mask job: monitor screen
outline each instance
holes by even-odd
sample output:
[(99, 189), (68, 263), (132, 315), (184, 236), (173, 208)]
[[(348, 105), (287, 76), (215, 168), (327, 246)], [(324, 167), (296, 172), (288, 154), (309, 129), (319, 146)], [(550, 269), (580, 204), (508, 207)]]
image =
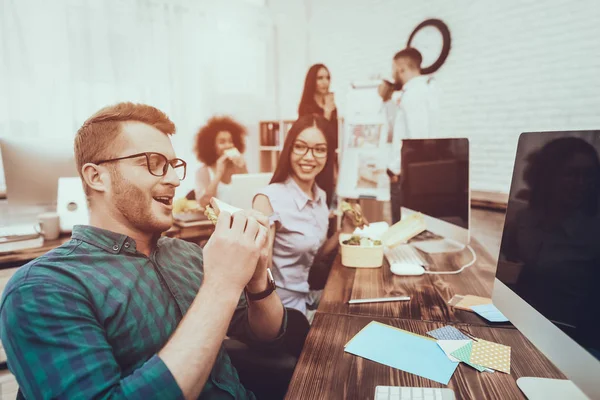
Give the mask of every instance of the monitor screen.
[(465, 229), (469, 229), (469, 143), (467, 138), (447, 138), (443, 139), (409, 139), (403, 140), (401, 156), (402, 206), (450, 223)]
[(74, 157), (73, 138), (10, 138), (2, 137), (0, 141), (0, 147), (6, 182), (6, 194), (8, 202), (11, 206), (48, 206), (55, 205), (57, 201), (58, 178), (63, 177), (77, 177), (78, 173)]
[(519, 139), (508, 204), (496, 277), (524, 300), (578, 343), (597, 357), (600, 353), (600, 298), (597, 287), (600, 281), (600, 220), (599, 216), (600, 172), (600, 131), (583, 131), (579, 132), (543, 132), (523, 133)]

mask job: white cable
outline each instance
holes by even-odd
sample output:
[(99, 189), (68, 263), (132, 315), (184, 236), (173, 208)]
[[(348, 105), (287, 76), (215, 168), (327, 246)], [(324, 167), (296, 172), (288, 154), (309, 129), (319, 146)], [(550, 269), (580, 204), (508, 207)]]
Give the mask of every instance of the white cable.
[(458, 270), (454, 271), (426, 271), (423, 273), (428, 274), (439, 275), (448, 274), (446, 275), (453, 274), (458, 274), (465, 270), (467, 268), (471, 266), (476, 262), (477, 258), (476, 254), (470, 245), (466, 245), (467, 249), (472, 253), (473, 259), (468, 263), (463, 266)]

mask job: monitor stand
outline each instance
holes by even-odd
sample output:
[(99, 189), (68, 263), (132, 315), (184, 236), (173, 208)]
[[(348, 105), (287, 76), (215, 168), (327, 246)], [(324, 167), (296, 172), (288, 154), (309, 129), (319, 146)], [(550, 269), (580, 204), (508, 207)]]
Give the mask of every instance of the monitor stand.
[(572, 381), (564, 379), (534, 378), (536, 377), (522, 377), (517, 380), (517, 385), (526, 397), (530, 400), (561, 399), (578, 400), (588, 400), (588, 398)]
[(456, 241), (447, 238), (438, 239), (418, 241), (411, 242), (410, 245), (428, 254), (450, 253), (462, 251), (465, 247), (465, 245)]

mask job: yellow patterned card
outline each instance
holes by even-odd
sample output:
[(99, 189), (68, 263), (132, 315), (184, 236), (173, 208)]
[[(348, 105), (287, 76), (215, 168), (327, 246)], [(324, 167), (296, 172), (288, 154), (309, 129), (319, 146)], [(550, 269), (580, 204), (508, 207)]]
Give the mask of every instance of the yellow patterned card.
[(472, 345), (472, 350), (470, 358), (471, 363), (479, 365), (510, 374), (510, 362), (511, 348), (508, 346), (484, 340), (478, 338)]

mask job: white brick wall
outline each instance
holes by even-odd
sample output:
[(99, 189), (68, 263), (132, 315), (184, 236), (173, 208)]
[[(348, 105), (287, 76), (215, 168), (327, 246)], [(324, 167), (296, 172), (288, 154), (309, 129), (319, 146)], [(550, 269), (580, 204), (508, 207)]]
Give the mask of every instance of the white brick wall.
[[(531, 1), (409, 1), (387, 0), (366, 1), (352, 0), (309, 0), (309, 63), (300, 58), (295, 61), (306, 66), (316, 62), (323, 62), (330, 67), (338, 105), (343, 114), (343, 99), (350, 80), (367, 78), (376, 73), (390, 73), (392, 54), (405, 46), (411, 31), (422, 21), (429, 18), (440, 18), (449, 26), (452, 37), (452, 48), (446, 63), (436, 74), (439, 86), (443, 90), (441, 123), (445, 136), (470, 137), (472, 157), (472, 188), (479, 190), (508, 192), (518, 136), (522, 131), (600, 129), (600, 3), (592, 0), (571, 2), (565, 0)], [(303, 75), (296, 77), (298, 86), (302, 85)]]
[(277, 98), (276, 115), (268, 116), (267, 119), (277, 118), (284, 119), (295, 119), (297, 115), (297, 110), (303, 87), (304, 79), (308, 66), (308, 39), (307, 20), (308, 2), (304, 0), (269, 0), (269, 6), (274, 22), (275, 46), (275, 68), (276, 74), (273, 78), (276, 82)]

